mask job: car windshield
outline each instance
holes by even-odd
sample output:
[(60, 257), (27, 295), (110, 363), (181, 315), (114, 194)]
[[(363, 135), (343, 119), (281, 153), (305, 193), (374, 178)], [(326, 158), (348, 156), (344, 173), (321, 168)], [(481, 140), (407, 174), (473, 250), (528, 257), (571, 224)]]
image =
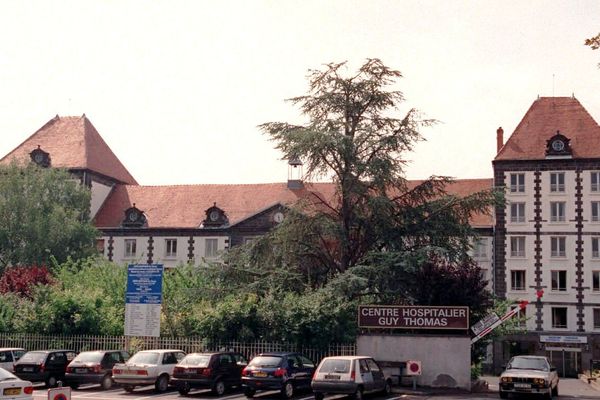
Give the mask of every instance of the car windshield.
[(544, 359), (537, 358), (519, 357), (515, 357), (509, 362), (507, 369), (530, 369), (535, 370), (548, 371), (548, 365)]
[(83, 352), (76, 356), (74, 360), (72, 361), (84, 362), (82, 363), (89, 362), (100, 362), (103, 356), (103, 353), (95, 351), (91, 352)]
[(208, 355), (194, 354), (190, 354), (185, 357), (181, 362), (180, 360), (180, 365), (192, 365), (200, 367), (204, 367), (203, 368), (208, 366), (210, 360), (210, 356)]
[(159, 354), (160, 353), (154, 352), (146, 352), (142, 351), (137, 353), (133, 356), (126, 362), (129, 364), (154, 364), (154, 365), (158, 364)]
[(2, 368), (0, 368), (0, 381), (14, 380), (18, 379), (16, 376)]
[(47, 355), (47, 353), (43, 352), (38, 352), (32, 351), (34, 352), (29, 352), (22, 356), (20, 360), (19, 361), (23, 363), (40, 363), (44, 361)]
[(319, 373), (348, 373), (350, 369), (350, 364), (351, 366), (350, 360), (332, 359), (325, 359), (319, 369)]
[(254, 358), (250, 362), (249, 366), (268, 368), (273, 368), (277, 367), (281, 364), (282, 360), (282, 357), (276, 356), (258, 356)]

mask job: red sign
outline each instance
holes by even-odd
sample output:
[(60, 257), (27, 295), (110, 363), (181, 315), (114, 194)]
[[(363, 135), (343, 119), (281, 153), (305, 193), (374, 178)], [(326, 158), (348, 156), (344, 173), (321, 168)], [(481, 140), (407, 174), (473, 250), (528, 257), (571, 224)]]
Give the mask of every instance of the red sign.
[(369, 328), (415, 329), (468, 329), (469, 325), (469, 308), (461, 306), (394, 306), (372, 305), (360, 305), (358, 311), (358, 327)]

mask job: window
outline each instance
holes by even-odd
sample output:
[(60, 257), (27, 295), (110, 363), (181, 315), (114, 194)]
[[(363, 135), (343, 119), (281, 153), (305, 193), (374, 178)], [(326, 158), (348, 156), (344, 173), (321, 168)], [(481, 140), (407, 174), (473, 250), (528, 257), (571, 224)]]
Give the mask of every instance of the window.
[(566, 220), (565, 215), (565, 202), (550, 202), (550, 209), (551, 213), (550, 220), (552, 222), (563, 222)]
[(592, 290), (596, 292), (600, 291), (600, 271), (592, 271)]
[(551, 237), (551, 257), (565, 257), (566, 255), (566, 238), (564, 237)]
[(177, 239), (165, 239), (165, 257), (176, 257), (177, 253)]
[(558, 271), (559, 270), (554, 270), (552, 271), (551, 272), (551, 289), (554, 291), (566, 291), (566, 271), (562, 270)]
[(487, 246), (488, 242), (487, 238), (480, 238), (475, 241), (473, 249), (473, 257), (476, 258), (487, 258)]
[(99, 254), (104, 254), (105, 244), (105, 240), (103, 239), (97, 239), (96, 242), (96, 248)]
[(525, 203), (511, 203), (511, 210), (510, 221), (514, 223), (521, 223), (525, 222)]
[(567, 328), (567, 308), (561, 307), (553, 307), (552, 310), (552, 328)]
[(596, 222), (600, 221), (600, 202), (596, 201), (592, 201), (594, 202), (591, 202), (591, 221)]
[(598, 237), (593, 237), (591, 238), (592, 250), (592, 258), (600, 258), (600, 254), (599, 239)]
[(593, 311), (593, 324), (594, 329), (599, 329), (600, 327), (600, 308), (594, 308)]
[(525, 290), (525, 271), (523, 270), (512, 270), (511, 273), (511, 290)]
[(555, 173), (550, 173), (550, 191), (553, 192), (565, 192), (565, 173), (563, 172), (557, 172)]
[(215, 257), (217, 256), (218, 246), (218, 239), (214, 238), (208, 238), (206, 239), (205, 240), (205, 257), (210, 258)]
[(525, 237), (523, 236), (512, 236), (510, 239), (510, 253), (511, 257), (525, 257)]
[(136, 239), (125, 239), (125, 251), (124, 256), (127, 257), (135, 257), (136, 253)]
[(525, 192), (525, 174), (521, 173), (513, 173), (515, 174), (510, 174), (510, 192), (513, 193), (521, 193)]
[(600, 192), (600, 172), (591, 172), (591, 192)]

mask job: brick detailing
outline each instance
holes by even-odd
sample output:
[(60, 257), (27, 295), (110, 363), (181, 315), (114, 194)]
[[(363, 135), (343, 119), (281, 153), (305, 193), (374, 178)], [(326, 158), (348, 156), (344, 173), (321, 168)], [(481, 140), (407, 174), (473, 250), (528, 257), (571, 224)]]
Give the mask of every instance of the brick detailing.
[(194, 238), (193, 236), (189, 236), (188, 243), (188, 262), (192, 263), (193, 261), (194, 263), (194, 245), (195, 243)]
[(148, 241), (148, 248), (147, 246), (148, 254), (147, 263), (150, 264), (154, 263), (153, 262), (153, 252), (154, 248), (153, 246), (154, 240), (152, 236), (149, 236)]
[[(495, 207), (495, 218), (494, 243), (494, 291), (497, 296), (502, 299), (506, 298), (507, 287), (506, 270), (506, 205)], [(497, 189), (505, 188), (505, 177), (504, 170), (498, 165), (494, 163), (494, 187)]]
[(107, 254), (108, 260), (112, 262), (113, 260), (114, 241), (114, 240), (113, 236), (109, 236), (108, 243)]
[(575, 265), (576, 269), (575, 273), (577, 278), (575, 287), (577, 295), (577, 332), (585, 332), (584, 309), (583, 303), (584, 299), (583, 286), (584, 274), (583, 269), (584, 265), (583, 261), (584, 247), (583, 234), (582, 236), (583, 226), (583, 200), (582, 171), (579, 169), (576, 170), (575, 201), (575, 218), (577, 233), (577, 239), (575, 249), (576, 257), (576, 261)]
[[(537, 169), (534, 173), (534, 223), (535, 239), (534, 243), (535, 275), (535, 290), (539, 290), (542, 285), (542, 254), (541, 235), (542, 219), (541, 196), (541, 172)], [(543, 315), (543, 308), (541, 299), (536, 300), (536, 331), (542, 331)]]

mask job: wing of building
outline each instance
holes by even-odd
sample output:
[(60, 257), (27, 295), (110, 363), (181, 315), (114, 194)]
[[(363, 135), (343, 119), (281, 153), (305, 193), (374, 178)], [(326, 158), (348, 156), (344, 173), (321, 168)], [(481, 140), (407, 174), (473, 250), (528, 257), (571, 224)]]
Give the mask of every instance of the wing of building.
[[(569, 97), (537, 98), (505, 144), (502, 128), (497, 131), (497, 154), (492, 163), (493, 179), (459, 179), (449, 187), (449, 192), (463, 196), (494, 187), (505, 187), (507, 203), (490, 213), (473, 216), (471, 223), (480, 234), (472, 252), (497, 296), (503, 298), (532, 301), (526, 310), (526, 333), (505, 338), (494, 344), (493, 362), (496, 370), (513, 354), (542, 354), (550, 356), (563, 375), (575, 375), (593, 358), (600, 358), (600, 199), (600, 128), (577, 99)], [(96, 225), (102, 233), (98, 247), (108, 259), (120, 263), (163, 263), (166, 267), (218, 257), (220, 252), (264, 234), (281, 222), (286, 208), (301, 200), (316, 205), (336, 201), (335, 186), (330, 183), (306, 183), (297, 177), (282, 183), (143, 186), (138, 184), (85, 116), (79, 117), (55, 117), (2, 159), (0, 163), (7, 163), (14, 159), (32, 161), (44, 166), (67, 168), (93, 190), (91, 209)], [(290, 160), (290, 169), (299, 165)]]

